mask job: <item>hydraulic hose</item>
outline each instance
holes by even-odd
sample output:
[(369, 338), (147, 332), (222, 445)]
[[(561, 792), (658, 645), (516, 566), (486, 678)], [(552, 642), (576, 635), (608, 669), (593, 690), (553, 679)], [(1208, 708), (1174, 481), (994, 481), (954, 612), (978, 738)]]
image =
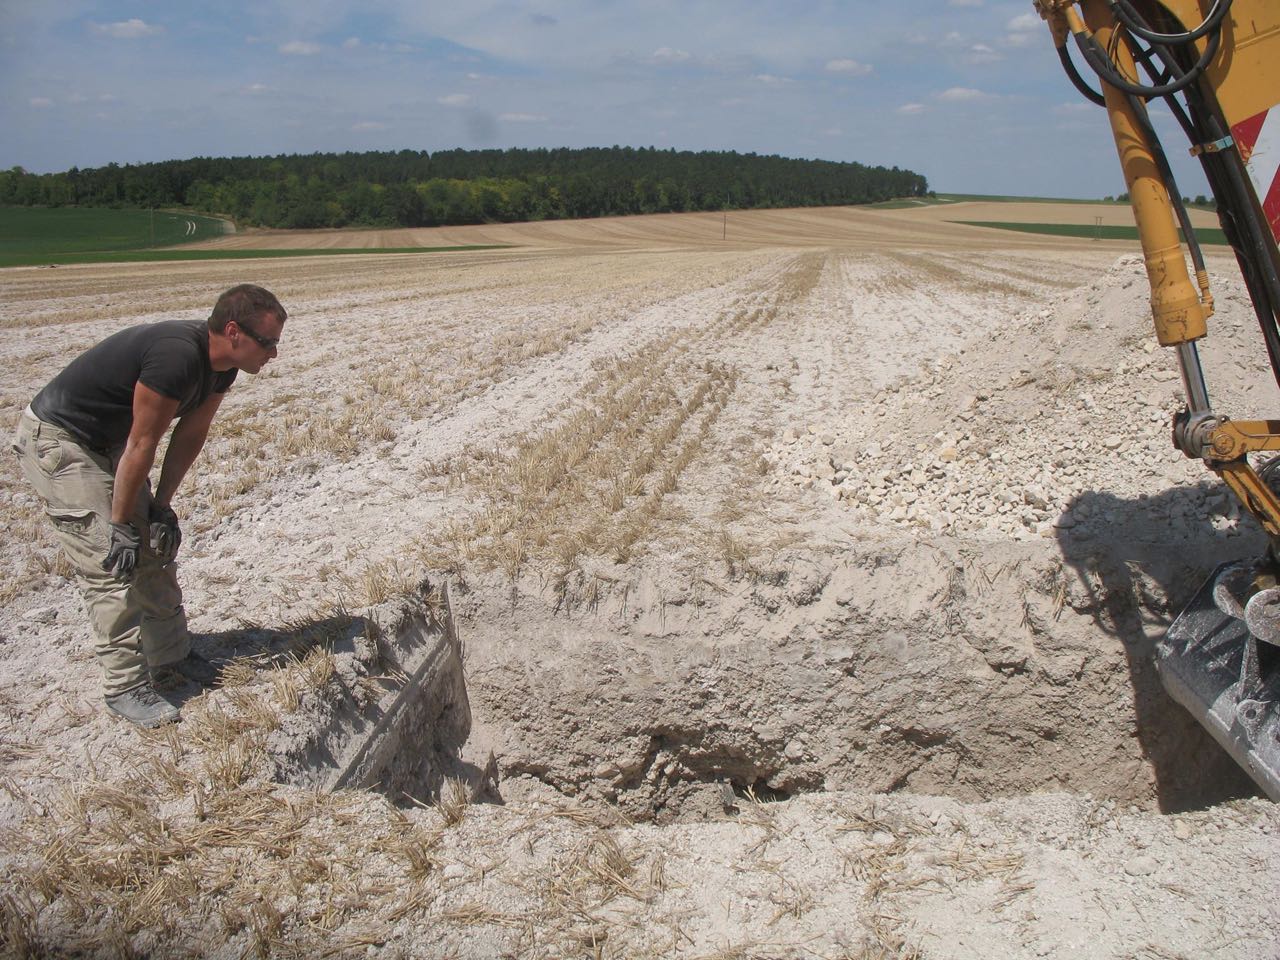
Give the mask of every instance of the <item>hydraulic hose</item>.
[(1166, 34), (1155, 32), (1143, 21), (1141, 16), (1127, 0), (1112, 0), (1111, 5), (1117, 19), (1121, 23), (1133, 34), (1151, 43), (1182, 45), (1191, 42), (1204, 36), (1218, 27), (1232, 4), (1232, 0), (1217, 0), (1214, 6), (1199, 26), (1190, 31), (1176, 34)]
[[(1276, 314), (1280, 306), (1280, 281), (1270, 256), (1268, 228), (1260, 220), (1250, 198), (1254, 193), (1247, 184), (1243, 164), (1237, 156), (1225, 155), (1219, 167), (1227, 181), (1225, 195), (1228, 199), (1228, 216), (1242, 236), (1235, 238), (1248, 253), (1238, 256), (1246, 284), (1249, 288), (1276, 382), (1280, 386), (1280, 332), (1277, 328)], [(1210, 118), (1210, 135), (1221, 135), (1218, 120)]]
[[(1173, 94), (1163, 98), (1188, 139), (1192, 143), (1203, 143), (1206, 138), (1201, 135), (1191, 117), (1178, 99)], [(1151, 49), (1134, 51), (1135, 58), (1153, 78), (1158, 75), (1157, 65), (1153, 61), (1153, 53), (1158, 52), (1162, 59), (1169, 56), (1168, 51), (1160, 47), (1152, 47)], [(1182, 77), (1183, 73), (1170, 58), (1170, 62), (1163, 76)], [(1189, 87), (1182, 92), (1190, 99), (1195, 87)]]
[(1221, 31), (1215, 31), (1211, 36), (1202, 55), (1193, 67), (1182, 76), (1168, 83), (1156, 85), (1142, 85), (1128, 80), (1119, 74), (1109, 57), (1094, 37), (1084, 32), (1077, 32), (1073, 34), (1086, 60), (1104, 82), (1126, 93), (1147, 99), (1166, 96), (1181, 91), (1197, 80), (1217, 54), (1221, 40)]
[(1056, 49), (1065, 71), (1075, 88), (1089, 101), (1100, 106), (1105, 106), (1105, 98), (1101, 93), (1091, 88), (1078, 71), (1068, 49), (1065, 44)]

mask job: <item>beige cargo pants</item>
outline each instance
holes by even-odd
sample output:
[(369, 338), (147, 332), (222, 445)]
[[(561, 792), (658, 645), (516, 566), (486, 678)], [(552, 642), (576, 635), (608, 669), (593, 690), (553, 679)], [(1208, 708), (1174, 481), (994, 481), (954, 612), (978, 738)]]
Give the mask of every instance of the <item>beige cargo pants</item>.
[(29, 409), (22, 415), (13, 444), (23, 473), (42, 498), (61, 547), (73, 567), (95, 633), (95, 650), (103, 671), (103, 692), (108, 696), (124, 692), (149, 680), (149, 666), (156, 667), (182, 660), (190, 650), (190, 638), (174, 564), (162, 567), (147, 541), (150, 491), (144, 487), (135, 506), (133, 522), (143, 539), (139, 563), (132, 582), (122, 582), (100, 566), (108, 551), (114, 464), (107, 458), (82, 446), (71, 433), (37, 419)]

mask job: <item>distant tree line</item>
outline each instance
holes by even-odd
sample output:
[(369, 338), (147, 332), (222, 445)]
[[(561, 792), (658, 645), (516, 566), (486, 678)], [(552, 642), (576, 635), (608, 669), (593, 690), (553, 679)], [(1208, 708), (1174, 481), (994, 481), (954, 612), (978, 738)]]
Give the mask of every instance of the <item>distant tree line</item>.
[(903, 169), (729, 152), (693, 152), (616, 146), (610, 148), (413, 151), (208, 158), (30, 174), (19, 166), (0, 172), (0, 205), (23, 205), (151, 208), (178, 207), (231, 217), (241, 224), (286, 228), (365, 226), (413, 226), (521, 221), (683, 211), (856, 204), (928, 194), (926, 177)]
[[(1191, 198), (1184, 195), (1181, 199), (1184, 205), (1212, 210), (1216, 210), (1217, 206), (1216, 199), (1207, 197), (1201, 194)], [(1130, 194), (1126, 191), (1114, 197), (1109, 195), (1104, 198), (1107, 202), (1117, 201), (1122, 202), (1130, 202)]]

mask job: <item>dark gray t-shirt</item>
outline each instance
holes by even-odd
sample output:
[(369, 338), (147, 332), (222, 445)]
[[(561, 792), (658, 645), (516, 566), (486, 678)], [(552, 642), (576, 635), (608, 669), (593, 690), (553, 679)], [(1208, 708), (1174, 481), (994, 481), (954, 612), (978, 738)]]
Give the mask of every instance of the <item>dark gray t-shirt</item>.
[(237, 368), (215, 373), (209, 361), (209, 331), (204, 321), (168, 321), (131, 327), (110, 336), (75, 359), (37, 394), (30, 407), (39, 420), (61, 427), (81, 439), (86, 446), (107, 454), (123, 447), (131, 429), (134, 387), (139, 381), (163, 396), (180, 401), (177, 416), (182, 417), (197, 408), (214, 392), (225, 392), (237, 376)]

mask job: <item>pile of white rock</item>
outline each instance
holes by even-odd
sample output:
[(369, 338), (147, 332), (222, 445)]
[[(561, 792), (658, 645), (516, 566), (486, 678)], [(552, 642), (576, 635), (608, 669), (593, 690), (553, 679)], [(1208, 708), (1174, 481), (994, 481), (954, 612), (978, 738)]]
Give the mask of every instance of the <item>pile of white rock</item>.
[[(1158, 349), (1140, 311), (1123, 331), (1095, 319), (1102, 332), (1080, 337), (1088, 351), (1054, 344), (1046, 332), (1062, 319), (1051, 309), (1015, 319), (1011, 346), (950, 354), (878, 393), (871, 402), (851, 411), (833, 411), (818, 422), (788, 429), (763, 452), (775, 468), (775, 482), (826, 492), (865, 520), (979, 539), (1086, 538), (1101, 535), (1122, 518), (1138, 514), (1160, 526), (1162, 537), (1212, 527), (1223, 537), (1238, 535), (1240, 513), (1220, 482), (1197, 460), (1188, 460), (1171, 445), (1171, 417), (1181, 406), (1181, 384), (1171, 352)], [(1099, 309), (1100, 293), (1088, 290), (1085, 307)]]

